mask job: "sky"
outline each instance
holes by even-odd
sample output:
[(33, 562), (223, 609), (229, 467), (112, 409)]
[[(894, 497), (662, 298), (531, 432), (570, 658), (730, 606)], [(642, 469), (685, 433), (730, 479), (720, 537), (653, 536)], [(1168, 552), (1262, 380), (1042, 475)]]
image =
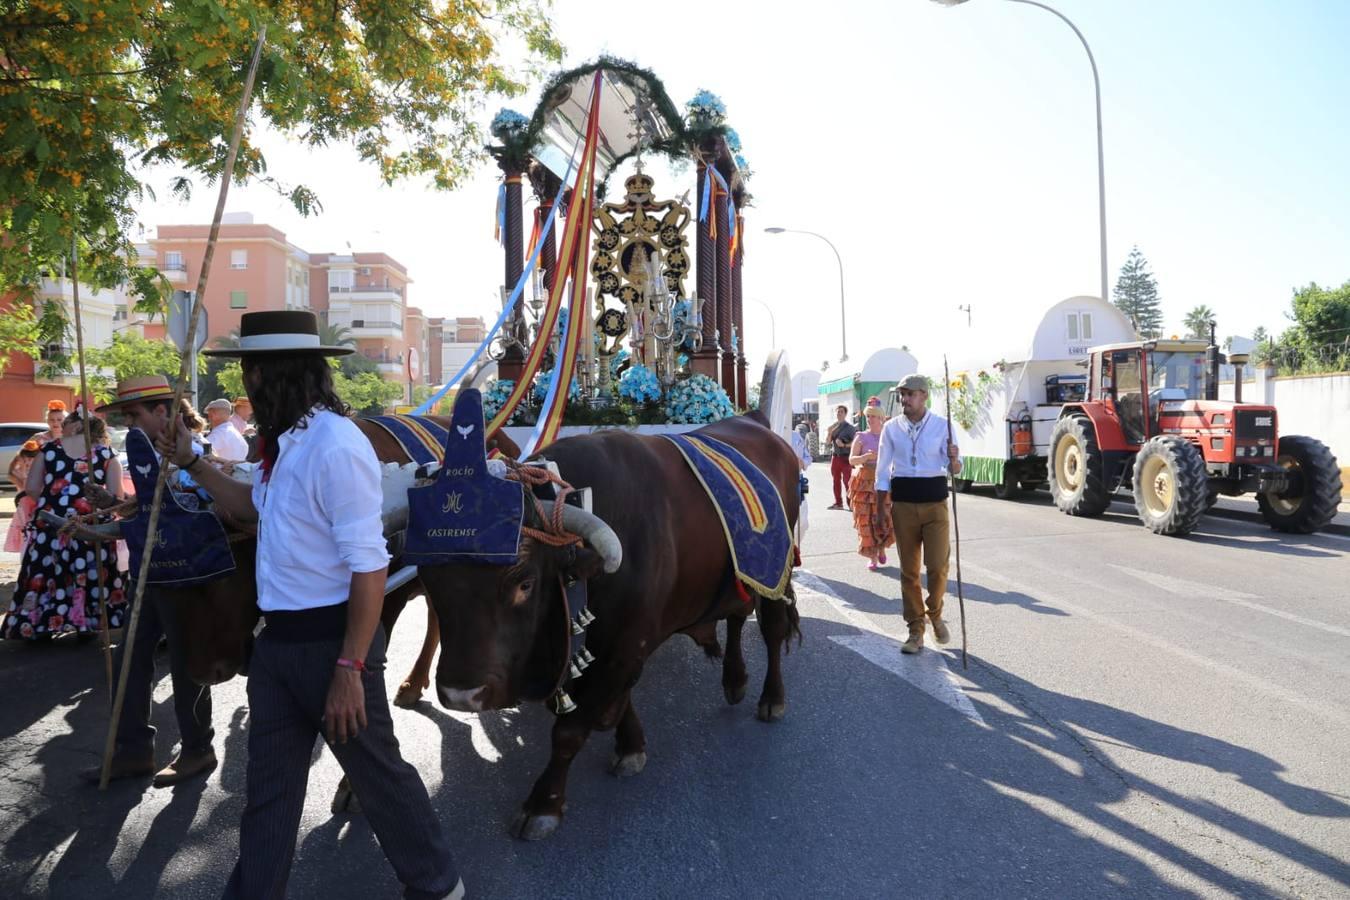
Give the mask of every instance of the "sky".
[[(972, 0), (951, 9), (923, 0), (876, 2), (702, 2), (624, 7), (588, 0), (559, 0), (550, 11), (570, 68), (606, 52), (655, 71), (678, 106), (703, 87), (723, 98), (753, 174), (745, 237), (746, 352), (755, 373), (773, 345), (787, 349), (795, 371), (830, 365), (827, 378), (858, 370), (866, 356), (882, 347), (908, 345), (927, 370), (966, 345), (1024, 347), (1045, 308), (1072, 295), (1099, 293), (1098, 183), (1093, 86), (1087, 57), (1071, 29), (1048, 11), (1008, 0)], [(1167, 331), (1181, 332), (1185, 311), (1202, 303), (1216, 310), (1220, 336), (1284, 328), (1292, 291), (1310, 282), (1338, 285), (1350, 279), (1350, 117), (1344, 113), (1350, 92), (1350, 4), (1335, 0), (1055, 0), (1089, 41), (1100, 72), (1104, 129), (1109, 280), (1112, 285), (1132, 246), (1140, 247), (1158, 281)], [(308, 251), (386, 251), (405, 264), (413, 281), (407, 299), (432, 315), (482, 315), (491, 322), (500, 308), (501, 252), (492, 235), (498, 170), (490, 162), (453, 194), (413, 182), (387, 187), (345, 147), (310, 150), (269, 131), (258, 136), (273, 176), (316, 189), (325, 210), (307, 219), (266, 188), (234, 186), (227, 207), (281, 228), (292, 242)], [(172, 198), (159, 172), (158, 197), (138, 210), (145, 225), (210, 222), (217, 192), (200, 186), (188, 204)], [(694, 172), (651, 165), (659, 198), (693, 194)], [(763, 233), (771, 225), (826, 235), (842, 257), (846, 330), (841, 336), (839, 271), (829, 247), (813, 236)], [(504, 104), (529, 115), (538, 97), (487, 100), (484, 123)], [(612, 179), (611, 196), (622, 194), (623, 169)], [(845, 336), (850, 362), (839, 364)]]

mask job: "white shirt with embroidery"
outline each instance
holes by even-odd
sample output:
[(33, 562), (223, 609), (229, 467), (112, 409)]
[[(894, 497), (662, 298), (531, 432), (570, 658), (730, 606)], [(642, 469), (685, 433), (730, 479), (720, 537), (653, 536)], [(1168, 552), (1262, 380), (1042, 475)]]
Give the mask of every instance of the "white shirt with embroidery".
[(350, 419), (318, 407), (308, 414), (305, 428), (294, 428), (279, 437), (279, 454), (265, 482), (261, 465), (253, 473), (252, 497), (259, 516), (256, 568), (259, 607), (263, 612), (301, 610), (335, 605), (349, 600), (351, 574), (378, 571), (389, 564), (381, 514), (382, 501), (381, 468), (370, 443)]
[(898, 477), (923, 478), (942, 477), (948, 474), (949, 459), (947, 454), (948, 434), (947, 420), (928, 410), (919, 422), (912, 422), (902, 414), (891, 419), (884, 426), (880, 435), (875, 487), (881, 491), (889, 491), (891, 479)]

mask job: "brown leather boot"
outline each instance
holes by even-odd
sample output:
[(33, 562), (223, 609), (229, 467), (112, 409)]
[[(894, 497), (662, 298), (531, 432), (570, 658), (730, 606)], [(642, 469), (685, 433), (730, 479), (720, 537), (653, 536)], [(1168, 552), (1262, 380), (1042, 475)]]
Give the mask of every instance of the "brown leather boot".
[(200, 775), (207, 775), (217, 767), (217, 758), (212, 747), (202, 751), (181, 751), (176, 758), (156, 774), (153, 781), (153, 786), (158, 788), (171, 786)]
[[(130, 778), (139, 778), (152, 775), (154, 770), (153, 750), (143, 753), (114, 755), (110, 768), (109, 781)], [(101, 765), (81, 771), (82, 780), (97, 786), (101, 781)]]
[(908, 640), (902, 644), (901, 651), (904, 654), (916, 654), (920, 652), (923, 646), (924, 633), (921, 625), (918, 630), (912, 630), (909, 635)]
[(935, 616), (931, 621), (935, 637), (938, 643), (945, 646), (951, 640), (950, 631), (944, 620)]

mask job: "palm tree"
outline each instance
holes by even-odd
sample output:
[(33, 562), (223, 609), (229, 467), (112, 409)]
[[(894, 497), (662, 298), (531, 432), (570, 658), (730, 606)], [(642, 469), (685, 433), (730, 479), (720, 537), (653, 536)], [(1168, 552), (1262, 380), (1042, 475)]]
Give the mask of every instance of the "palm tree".
[(232, 330), (226, 335), (218, 337), (215, 341), (216, 347), (220, 349), (234, 349), (239, 347), (240, 343), (240, 336), (239, 329), (237, 328)]
[(1191, 309), (1184, 318), (1184, 324), (1188, 332), (1188, 337), (1205, 340), (1208, 336), (1210, 323), (1215, 320), (1216, 315), (1212, 309), (1202, 304)]
[(328, 323), (320, 324), (320, 343), (324, 346), (331, 346), (338, 347), (355, 345), (356, 341), (347, 326)]

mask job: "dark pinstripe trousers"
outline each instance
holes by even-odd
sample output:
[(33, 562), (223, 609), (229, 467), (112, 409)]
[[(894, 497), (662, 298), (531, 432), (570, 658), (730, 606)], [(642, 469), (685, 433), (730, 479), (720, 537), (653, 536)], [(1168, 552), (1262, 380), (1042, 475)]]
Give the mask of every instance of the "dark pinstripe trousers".
[[(341, 646), (341, 638), (300, 642), (269, 639), (265, 628), (256, 642), (249, 673), (248, 696), (249, 702), (247, 800), (240, 827), (240, 856), (223, 896), (245, 900), (284, 897), (297, 839), (315, 737), (321, 733), (325, 702)], [(404, 886), (406, 897), (445, 897), (459, 882), (453, 858), (420, 776), (400, 755), (384, 684), (385, 638), (382, 628), (378, 629), (367, 660), (369, 671), (362, 675), (368, 727), (347, 743), (329, 745), (341, 765), (384, 852)]]

